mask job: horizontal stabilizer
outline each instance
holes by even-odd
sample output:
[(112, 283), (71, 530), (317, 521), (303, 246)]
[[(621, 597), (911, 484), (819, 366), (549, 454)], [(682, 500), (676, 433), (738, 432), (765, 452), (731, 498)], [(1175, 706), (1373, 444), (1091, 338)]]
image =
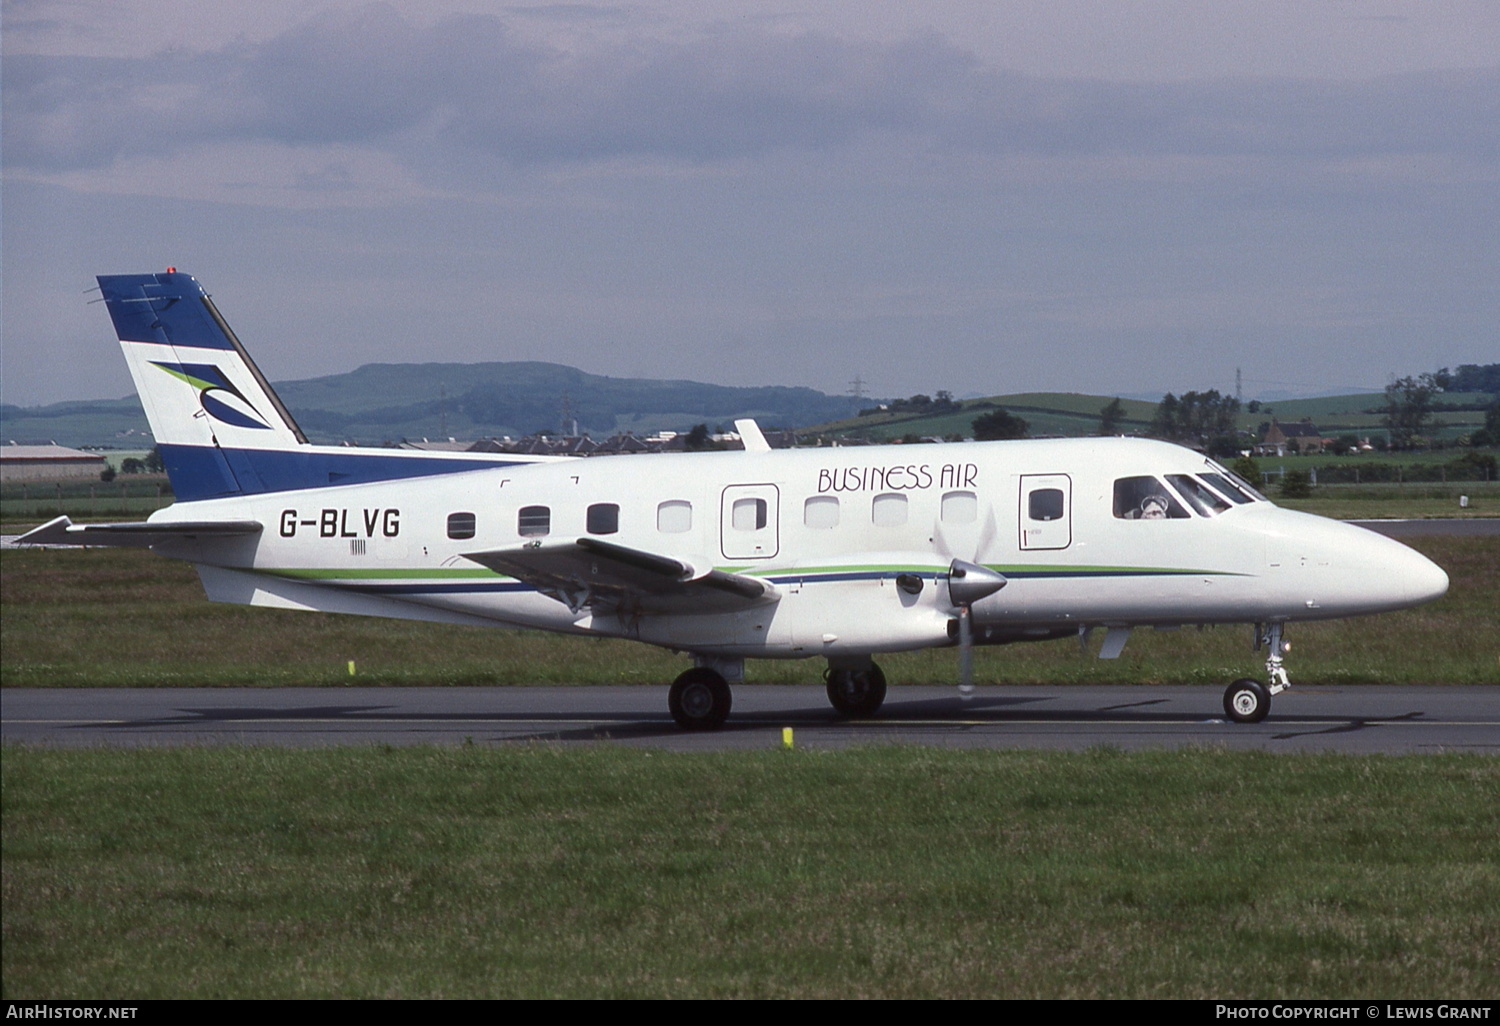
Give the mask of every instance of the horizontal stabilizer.
[(576, 612), (588, 607), (596, 613), (720, 613), (740, 610), (779, 598), (774, 586), (757, 578), (712, 569), (704, 571), (683, 560), (588, 537), (529, 543), (504, 549), (464, 554), (468, 559), (536, 587), (539, 591), (564, 603)]
[(168, 522), (164, 523), (142, 522), (76, 525), (66, 516), (59, 517), (17, 538), (15, 545), (49, 545), (147, 547), (172, 540), (245, 536), (260, 534), (263, 525), (255, 521)]

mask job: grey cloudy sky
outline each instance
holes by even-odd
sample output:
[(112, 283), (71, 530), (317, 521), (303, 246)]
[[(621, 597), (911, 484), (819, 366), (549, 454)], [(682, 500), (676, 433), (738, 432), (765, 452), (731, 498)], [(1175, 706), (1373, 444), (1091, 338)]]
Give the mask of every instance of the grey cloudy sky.
[(546, 359), (604, 374), (691, 378), (728, 384), (801, 384), (842, 393), (857, 374), (876, 395), (1062, 390), (1120, 394), (1231, 387), (1241, 366), (1249, 394), (1382, 385), (1389, 377), (1500, 357), (1500, 3), (1387, 0), (859, 2), (656, 2), (505, 5), (454, 0), (379, 4), (173, 0), (3, 0), (3, 401), (25, 405), (130, 392), (102, 307), (86, 305), (93, 274), (180, 267), (202, 279), (268, 374), (280, 380), (350, 370), (361, 363)]

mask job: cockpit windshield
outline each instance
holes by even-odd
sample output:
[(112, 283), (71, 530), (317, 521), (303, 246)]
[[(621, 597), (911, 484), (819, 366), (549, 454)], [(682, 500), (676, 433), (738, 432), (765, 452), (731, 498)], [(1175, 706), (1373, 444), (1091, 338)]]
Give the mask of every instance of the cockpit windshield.
[(1188, 504), (1201, 516), (1210, 517), (1231, 508), (1230, 504), (1194, 477), (1184, 474), (1167, 475), (1168, 480)]
[(1199, 475), (1227, 498), (1238, 504), (1256, 501), (1270, 501), (1252, 485), (1237, 474), (1209, 460), (1210, 471)]
[(1253, 496), (1248, 492), (1223, 475), (1212, 473), (1198, 475), (1219, 493), (1236, 504), (1246, 504), (1254, 501)]

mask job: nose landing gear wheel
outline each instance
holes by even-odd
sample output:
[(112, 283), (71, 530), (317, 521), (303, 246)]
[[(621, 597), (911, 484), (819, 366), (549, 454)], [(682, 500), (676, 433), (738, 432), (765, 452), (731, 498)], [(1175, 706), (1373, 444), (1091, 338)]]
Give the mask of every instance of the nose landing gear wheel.
[(886, 679), (878, 666), (872, 663), (867, 669), (854, 670), (830, 668), (824, 673), (829, 701), (839, 713), (846, 716), (861, 717), (873, 715), (882, 705), (887, 693)]
[(1233, 721), (1243, 723), (1256, 723), (1264, 719), (1268, 713), (1271, 699), (1269, 691), (1265, 686), (1253, 679), (1246, 678), (1235, 682), (1225, 691), (1223, 704), (1227, 716)]
[(731, 691), (723, 676), (705, 667), (696, 667), (686, 671), (677, 677), (669, 692), (669, 708), (674, 719), (682, 729), (696, 731), (710, 731), (719, 729), (726, 720), (731, 708)]

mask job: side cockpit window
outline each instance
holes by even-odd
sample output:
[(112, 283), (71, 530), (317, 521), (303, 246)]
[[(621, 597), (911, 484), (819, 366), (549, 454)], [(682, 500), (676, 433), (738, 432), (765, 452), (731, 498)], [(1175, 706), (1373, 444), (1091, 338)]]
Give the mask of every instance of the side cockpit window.
[(1116, 518), (1133, 520), (1142, 519), (1185, 519), (1191, 516), (1172, 494), (1156, 477), (1142, 476), (1117, 479), (1114, 486), (1113, 514)]

